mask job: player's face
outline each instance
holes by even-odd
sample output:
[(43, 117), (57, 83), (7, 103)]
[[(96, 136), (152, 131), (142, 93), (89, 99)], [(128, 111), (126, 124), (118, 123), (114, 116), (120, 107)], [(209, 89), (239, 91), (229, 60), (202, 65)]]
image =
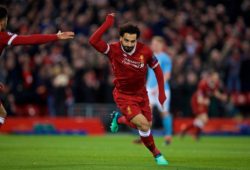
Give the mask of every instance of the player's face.
[(137, 36), (136, 34), (132, 34), (126, 33), (122, 36), (124, 37), (120, 37), (120, 41), (122, 46), (125, 51), (129, 53), (130, 52), (133, 50), (137, 42)]
[(7, 16), (6, 18), (0, 19), (0, 31), (5, 31), (7, 26)]

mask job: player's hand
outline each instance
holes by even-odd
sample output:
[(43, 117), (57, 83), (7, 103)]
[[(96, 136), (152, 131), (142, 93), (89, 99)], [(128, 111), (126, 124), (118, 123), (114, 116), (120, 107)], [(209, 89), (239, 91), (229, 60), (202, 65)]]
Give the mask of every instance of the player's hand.
[(109, 26), (112, 26), (114, 23), (115, 17), (115, 13), (111, 13), (106, 16), (106, 21), (104, 22), (108, 23)]
[(158, 99), (161, 105), (163, 106), (164, 102), (166, 101), (166, 97), (165, 93), (159, 93)]
[(70, 39), (74, 38), (74, 34), (75, 36), (74, 32), (64, 32), (58, 31), (57, 35), (58, 39), (62, 40), (66, 39)]

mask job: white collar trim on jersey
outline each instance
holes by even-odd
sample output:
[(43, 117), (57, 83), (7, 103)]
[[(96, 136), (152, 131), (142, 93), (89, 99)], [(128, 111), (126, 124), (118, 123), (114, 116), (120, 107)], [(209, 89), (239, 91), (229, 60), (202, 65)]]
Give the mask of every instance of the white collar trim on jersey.
[(136, 43), (133, 50), (130, 52), (129, 53), (124, 50), (122, 45), (121, 43), (121, 48), (123, 52), (131, 56), (132, 55), (135, 53), (136, 49), (137, 43)]

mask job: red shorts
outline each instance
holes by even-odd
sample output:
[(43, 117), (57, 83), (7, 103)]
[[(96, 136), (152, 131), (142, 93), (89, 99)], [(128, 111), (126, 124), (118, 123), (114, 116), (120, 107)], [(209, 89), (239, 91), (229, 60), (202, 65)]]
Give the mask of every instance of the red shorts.
[(125, 94), (120, 92), (115, 88), (113, 92), (114, 99), (118, 107), (122, 113), (127, 119), (128, 120), (130, 120), (137, 115), (141, 113), (142, 114), (145, 116), (148, 121), (152, 121), (152, 113), (149, 105), (149, 101), (148, 96), (146, 91), (144, 91), (144, 92), (131, 95)]
[(193, 114), (197, 115), (202, 114), (206, 113), (204, 114), (208, 114), (208, 105), (198, 103), (198, 96), (196, 92), (192, 97), (191, 100), (191, 106), (193, 113)]

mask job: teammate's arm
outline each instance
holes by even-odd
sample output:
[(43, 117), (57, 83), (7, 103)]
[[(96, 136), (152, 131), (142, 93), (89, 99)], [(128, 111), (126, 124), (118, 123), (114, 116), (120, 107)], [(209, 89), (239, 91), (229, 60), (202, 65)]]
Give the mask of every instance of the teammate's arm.
[(109, 46), (103, 39), (102, 41), (102, 36), (108, 29), (109, 28), (113, 25), (114, 21), (114, 18), (115, 14), (113, 13), (106, 15), (106, 19), (105, 21), (92, 35), (89, 39), (89, 43), (98, 51), (102, 53), (107, 54), (109, 50)]
[(56, 34), (41, 34), (23, 35), (18, 35), (14, 34), (9, 40), (7, 45), (26, 45), (43, 44), (49, 42), (55, 41), (57, 40), (70, 39), (74, 37), (74, 33), (72, 32), (60, 32), (60, 31)]

